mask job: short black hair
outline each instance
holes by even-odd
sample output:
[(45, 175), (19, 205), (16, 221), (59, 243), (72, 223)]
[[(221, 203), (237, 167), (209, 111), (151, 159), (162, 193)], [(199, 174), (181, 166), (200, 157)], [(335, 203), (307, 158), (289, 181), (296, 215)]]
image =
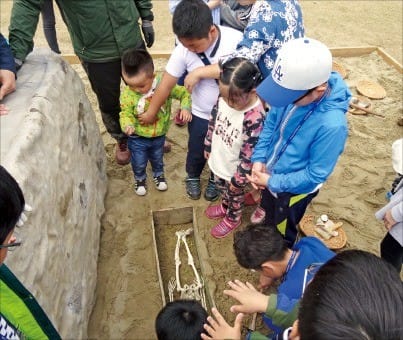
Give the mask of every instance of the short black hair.
[(179, 38), (191, 38), (200, 39), (207, 38), (213, 23), (211, 11), (205, 2), (201, 0), (182, 0), (175, 9), (172, 20), (173, 33)]
[(360, 250), (347, 250), (338, 254), (320, 268), (312, 281), (307, 287), (300, 303), (298, 328), (301, 340), (332, 340), (353, 339), (357, 340), (396, 339), (403, 339), (402, 317), (403, 313), (403, 285), (399, 275), (391, 265), (382, 259), (368, 252)]
[(153, 60), (150, 54), (146, 50), (142, 49), (137, 49), (134, 48), (127, 50), (123, 53), (122, 58), (122, 69), (129, 77), (134, 76), (142, 72), (146, 72), (147, 75), (152, 76), (154, 72), (154, 65)]
[(234, 235), (233, 249), (238, 262), (241, 266), (247, 269), (261, 269), (262, 264), (268, 261), (280, 261), (284, 259), (288, 249), (287, 245), (283, 237), (275, 226), (261, 224), (251, 225), (242, 230), (238, 230)]
[(7, 236), (15, 227), (24, 209), (25, 203), (24, 196), (20, 187), (16, 181), (3, 166), (0, 165), (0, 244), (4, 243)]
[(155, 327), (158, 340), (201, 340), (200, 334), (204, 333), (204, 325), (207, 321), (208, 313), (199, 302), (195, 300), (176, 300), (166, 304), (158, 314), (155, 323)]

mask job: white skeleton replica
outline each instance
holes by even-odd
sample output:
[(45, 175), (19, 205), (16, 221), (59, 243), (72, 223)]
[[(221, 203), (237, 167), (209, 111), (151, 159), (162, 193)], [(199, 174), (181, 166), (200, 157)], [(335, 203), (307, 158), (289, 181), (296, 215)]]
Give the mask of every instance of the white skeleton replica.
[[(198, 301), (207, 309), (206, 300), (204, 290), (204, 282), (197, 271), (194, 262), (193, 257), (189, 248), (186, 238), (189, 235), (193, 233), (193, 229), (191, 228), (185, 230), (181, 230), (176, 232), (177, 239), (175, 251), (175, 256), (176, 278), (171, 278), (168, 284), (168, 293), (170, 301), (174, 301), (174, 294), (175, 288), (180, 294), (180, 299), (194, 299)], [(179, 252), (180, 254), (180, 246), (182, 242), (185, 246), (188, 258), (188, 265), (192, 267), (193, 272), (195, 276), (194, 283), (181, 285), (179, 272), (181, 263)]]

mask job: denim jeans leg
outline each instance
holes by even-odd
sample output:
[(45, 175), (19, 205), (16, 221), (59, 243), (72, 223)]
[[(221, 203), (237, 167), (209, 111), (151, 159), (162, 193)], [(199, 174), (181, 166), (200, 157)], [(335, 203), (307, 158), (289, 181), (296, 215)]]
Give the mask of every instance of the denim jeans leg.
[(186, 161), (186, 171), (189, 177), (199, 177), (205, 165), (206, 161), (204, 157), (204, 140), (206, 136), (208, 127), (208, 120), (203, 119), (193, 115), (192, 121), (188, 123), (188, 132), (189, 136), (188, 143), (188, 149)]
[(136, 136), (130, 136), (128, 139), (128, 147), (131, 153), (131, 164), (135, 179), (136, 180), (142, 180), (146, 178), (146, 170), (148, 159), (148, 152), (149, 142), (147, 138)]
[(164, 155), (163, 149), (165, 141), (165, 136), (159, 136), (161, 137), (156, 137), (151, 139), (151, 146), (149, 150), (149, 157), (152, 168), (153, 173), (153, 177), (157, 177), (163, 174), (164, 172), (163, 154)]

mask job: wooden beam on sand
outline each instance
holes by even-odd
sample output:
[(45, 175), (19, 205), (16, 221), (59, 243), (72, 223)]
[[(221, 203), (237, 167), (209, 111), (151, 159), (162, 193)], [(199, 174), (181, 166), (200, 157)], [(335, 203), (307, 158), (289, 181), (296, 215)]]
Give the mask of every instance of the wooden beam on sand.
[[(359, 46), (357, 47), (340, 47), (330, 48), (333, 57), (357, 57), (369, 54), (373, 52), (377, 52), (380, 57), (384, 59), (386, 63), (395, 68), (399, 73), (403, 73), (403, 69), (401, 64), (395, 59), (391, 56), (383, 49), (379, 47), (373, 46)], [(151, 51), (150, 53), (153, 59), (167, 59), (171, 56), (171, 51), (157, 50), (155, 51)], [(73, 54), (63, 54), (62, 56), (64, 60), (71, 64), (79, 64), (80, 62), (79, 58)]]
[[(149, 51), (153, 59), (167, 59), (170, 57), (171, 53), (171, 51), (167, 51), (159, 50), (161, 51), (156, 50), (158, 51)], [(64, 60), (70, 64), (80, 64), (80, 59), (74, 54), (63, 54), (62, 57)]]

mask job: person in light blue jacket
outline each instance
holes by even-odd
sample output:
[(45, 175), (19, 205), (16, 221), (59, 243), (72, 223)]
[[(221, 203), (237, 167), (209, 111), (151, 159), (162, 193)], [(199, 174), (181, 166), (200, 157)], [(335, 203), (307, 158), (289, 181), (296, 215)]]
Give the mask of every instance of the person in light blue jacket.
[(263, 130), (252, 156), (253, 167), (249, 180), (255, 188), (263, 189), (261, 205), (258, 209), (264, 209), (266, 216), (265, 221), (266, 225), (276, 225), (290, 247), (294, 244), (297, 234), (297, 226), (304, 214), (308, 204), (318, 193), (320, 188), (332, 172), (340, 155), (343, 151), (348, 134), (347, 121), (345, 114), (348, 109), (351, 94), (346, 84), (338, 73), (332, 72), (332, 57), (328, 48), (320, 42), (309, 38), (298, 38), (285, 43), (280, 50), (271, 75), (265, 79), (257, 89), (258, 95), (272, 107), (265, 121)]

